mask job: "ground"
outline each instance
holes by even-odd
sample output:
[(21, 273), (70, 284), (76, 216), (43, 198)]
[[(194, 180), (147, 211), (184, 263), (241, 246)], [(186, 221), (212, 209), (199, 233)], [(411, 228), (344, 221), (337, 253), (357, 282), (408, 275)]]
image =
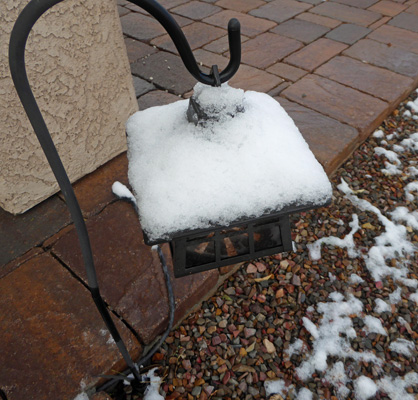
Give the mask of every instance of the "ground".
[[(276, 381), (267, 394), (279, 393), (269, 398), (310, 399), (414, 399), (418, 392), (418, 369), (416, 340), (418, 336), (417, 293), (418, 276), (417, 261), (418, 228), (414, 190), (408, 195), (407, 185), (414, 187), (417, 160), (415, 134), (418, 130), (418, 121), (407, 110), (406, 103), (417, 98), (415, 90), (406, 102), (402, 103), (332, 177), (334, 194), (332, 206), (292, 217), (292, 234), (297, 251), (256, 260), (242, 266), (226, 280), (221, 288), (169, 335), (164, 345), (154, 357), (153, 363), (160, 366), (161, 392), (168, 399), (266, 399), (266, 381)], [(321, 250), (318, 261), (309, 248), (315, 241)], [(392, 212), (406, 206), (403, 219)], [(132, 388), (125, 386), (128, 398), (142, 398), (132, 394)], [(397, 152), (397, 160), (386, 151)], [(389, 162), (397, 167), (398, 171), (390, 166)], [(378, 257), (383, 254), (383, 264)]]

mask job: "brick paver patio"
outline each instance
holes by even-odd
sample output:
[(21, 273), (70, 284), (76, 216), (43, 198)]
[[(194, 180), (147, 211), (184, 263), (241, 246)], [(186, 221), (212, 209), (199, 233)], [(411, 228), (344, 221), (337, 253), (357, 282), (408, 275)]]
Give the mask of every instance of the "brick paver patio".
[[(238, 18), (242, 26), (242, 66), (231, 82), (232, 86), (269, 93), (288, 111), (328, 174), (332, 173), (418, 83), (418, 0), (218, 0), (164, 0), (160, 3), (169, 9), (184, 31), (198, 61), (207, 72), (213, 63), (224, 69), (228, 61), (227, 24), (230, 18)], [(0, 385), (12, 400), (29, 399), (73, 399), (83, 385), (92, 386), (98, 382), (97, 374), (123, 369), (123, 363), (88, 294), (77, 239), (62, 197), (58, 194), (22, 216), (13, 217), (0, 209)], [(77, 183), (75, 187), (90, 232), (96, 264), (104, 298), (108, 303), (134, 357), (164, 329), (168, 314), (166, 292), (158, 259), (143, 243), (138, 221), (130, 206), (114, 199), (109, 189), (115, 179), (127, 184), (127, 161), (124, 153)], [(195, 81), (186, 71), (170, 39), (160, 25), (140, 8), (124, 0), (118, 0), (118, 7), (140, 109), (169, 103), (190, 96)], [(178, 320), (218, 285), (228, 268), (174, 280)], [(138, 330), (138, 339), (131, 334), (130, 326)]]

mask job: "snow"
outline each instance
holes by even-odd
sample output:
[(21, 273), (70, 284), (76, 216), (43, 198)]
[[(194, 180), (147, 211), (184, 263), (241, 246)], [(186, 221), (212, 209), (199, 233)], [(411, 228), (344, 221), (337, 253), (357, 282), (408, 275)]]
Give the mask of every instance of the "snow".
[(78, 394), (74, 399), (75, 400), (89, 400), (89, 398), (87, 394), (83, 392), (83, 393)]
[(325, 380), (332, 385), (337, 388), (337, 392), (340, 398), (346, 398), (350, 391), (345, 385), (351, 380), (346, 375), (343, 362), (338, 361), (328, 370), (325, 376)]
[(354, 381), (354, 385), (355, 395), (357, 400), (366, 400), (372, 397), (376, 394), (377, 390), (377, 385), (369, 378), (365, 376), (361, 376)]
[(400, 146), (413, 151), (417, 151), (418, 149), (418, 132), (415, 133), (410, 135), (408, 138), (404, 139), (400, 142)]
[(394, 211), (390, 213), (391, 216), (393, 221), (400, 222), (405, 222), (406, 224), (414, 229), (418, 230), (418, 211), (409, 212), (408, 208), (401, 206), (397, 207)]
[(307, 245), (309, 252), (310, 258), (313, 260), (319, 260), (321, 257), (321, 244), (324, 244), (346, 248), (349, 256), (353, 258), (357, 256), (358, 252), (355, 248), (354, 235), (359, 229), (358, 215), (353, 214), (353, 220), (349, 224), (352, 230), (342, 239), (335, 237), (325, 237), (318, 240), (311, 244)]
[(370, 212), (375, 214), (385, 229), (385, 232), (375, 238), (375, 245), (370, 248), (367, 254), (363, 256), (368, 270), (375, 281), (381, 281), (384, 277), (388, 276), (400, 282), (405, 282), (412, 281), (407, 279), (408, 270), (407, 266), (399, 263), (397, 267), (391, 267), (386, 264), (386, 260), (394, 259), (398, 259), (400, 255), (405, 256), (413, 254), (416, 249), (414, 245), (407, 239), (407, 231), (405, 227), (394, 223), (381, 213), (381, 211), (366, 200), (360, 199), (356, 196), (343, 179), (337, 189), (343, 192), (350, 201), (361, 210)]
[(313, 396), (312, 392), (309, 389), (305, 388), (301, 388), (298, 393), (297, 396), (296, 400), (312, 400)]
[(293, 343), (289, 345), (288, 349), (285, 350), (285, 352), (289, 358), (294, 354), (300, 354), (305, 345), (303, 341), (299, 339), (295, 339), (297, 340)]
[(112, 186), (112, 191), (117, 197), (121, 198), (125, 198), (130, 200), (136, 203), (136, 199), (135, 198), (131, 192), (126, 186), (121, 183), (117, 181), (115, 181)]
[(385, 377), (379, 380), (377, 383), (378, 388), (382, 391), (386, 393), (391, 400), (414, 400), (414, 395), (410, 394), (406, 391), (406, 388), (418, 384), (418, 374), (414, 372), (411, 372), (402, 377), (393, 378), (389, 377)]
[(285, 396), (288, 390), (288, 388), (286, 388), (285, 383), (283, 380), (278, 379), (276, 380), (269, 380), (265, 381), (264, 385), (266, 392), (266, 396), (268, 397), (273, 394), (279, 394), (283, 396)]
[(376, 138), (383, 138), (384, 136), (384, 132), (381, 130), (376, 130), (373, 134), (372, 136)]
[(412, 294), (411, 294), (409, 298), (411, 301), (415, 301), (418, 305), (418, 293), (414, 293)]
[(389, 295), (389, 303), (392, 304), (398, 304), (401, 300), (401, 294), (402, 292), (400, 287), (399, 286), (396, 290)]
[(355, 284), (363, 283), (365, 281), (358, 275), (353, 273), (353, 274), (350, 275), (349, 280), (350, 283)]
[(412, 166), (408, 168), (408, 174), (411, 176), (417, 176), (418, 174), (418, 169), (416, 167)]
[[(220, 122), (207, 122), (205, 127), (188, 122), (186, 115), (188, 99), (138, 112), (129, 118), (126, 127), (128, 138), (129, 180), (138, 203), (142, 227), (151, 239), (165, 238), (176, 231), (209, 227), (217, 223), (226, 225), (241, 217), (258, 217), (269, 211), (277, 211), (288, 205), (323, 204), (332, 197), (331, 185), (322, 167), (315, 158), (293, 121), (276, 101), (266, 94), (230, 88), (226, 83), (221, 88), (206, 87), (198, 83), (194, 90), (205, 103), (219, 104)], [(244, 110), (231, 117), (229, 113), (241, 103)]]
[(409, 107), (413, 114), (414, 113), (418, 113), (418, 98), (413, 101), (408, 101), (407, 103), (407, 107)]
[(406, 185), (404, 191), (405, 189), (406, 199), (409, 201), (414, 201), (415, 195), (414, 195), (410, 192), (413, 192), (418, 191), (418, 181), (414, 181)]
[(393, 342), (389, 345), (389, 349), (393, 351), (404, 355), (408, 357), (412, 355), (412, 352), (415, 348), (415, 344), (412, 342), (405, 339), (400, 338)]
[(376, 305), (374, 309), (374, 311), (380, 314), (380, 313), (387, 312), (391, 312), (391, 306), (386, 302), (381, 299), (376, 299), (375, 301)]
[(312, 400), (313, 396), (312, 392), (306, 388), (302, 388), (297, 392), (296, 396), (293, 395), (294, 389), (293, 385), (286, 386), (285, 382), (280, 379), (275, 380), (268, 380), (264, 382), (264, 386), (266, 391), (267, 398), (274, 394), (278, 394), (284, 398), (288, 398), (287, 394), (292, 392), (291, 398), (297, 400)]
[(381, 322), (379, 319), (372, 316), (367, 315), (363, 320), (365, 324), (365, 329), (366, 333), (377, 333), (382, 335), (387, 336), (387, 332), (386, 331), (383, 327)]
[[(352, 339), (364, 340), (365, 334), (374, 332), (388, 337), (388, 333), (382, 323), (383, 319), (373, 315), (367, 315), (370, 310), (367, 305), (363, 311), (362, 303), (350, 294), (351, 287), (346, 294), (335, 292), (329, 295), (328, 302), (308, 307), (306, 316), (302, 320), (304, 328), (312, 335), (305, 347), (312, 351), (303, 351), (303, 360), (296, 370), (299, 378), (306, 382), (310, 381), (313, 372), (323, 373), (322, 379), (334, 387), (334, 392), (338, 399), (354, 398), (358, 400), (377, 398), (377, 392), (384, 394), (392, 400), (411, 400), (415, 397), (406, 390), (410, 387), (418, 385), (418, 374), (412, 372), (402, 377), (385, 376), (386, 372), (382, 368), (385, 362), (372, 352), (356, 352), (351, 345)], [(418, 211), (402, 206), (383, 212), (369, 202), (359, 197), (361, 192), (353, 192), (346, 181), (342, 180), (338, 188), (355, 207), (376, 217), (383, 229), (370, 246), (364, 247), (351, 241), (348, 233), (343, 239), (336, 237), (322, 238), (309, 246), (310, 257), (315, 260), (321, 258), (321, 244), (327, 244), (347, 248), (347, 252), (363, 259), (371, 278), (377, 283), (385, 285), (386, 278), (393, 278), (394, 291), (381, 299), (375, 299), (374, 313), (392, 312), (393, 305), (403, 303), (408, 299), (418, 304), (418, 292), (409, 295), (408, 290), (402, 290), (403, 285), (412, 288), (418, 288), (418, 280), (409, 278), (412, 257), (417, 250), (416, 245), (410, 241), (408, 234), (418, 229)], [(418, 131), (396, 144), (390, 144), (392, 150), (378, 148), (376, 154), (387, 157), (386, 172), (391, 169), (400, 176), (399, 181), (405, 181), (404, 190), (410, 201), (416, 200), (414, 193), (418, 192), (418, 182), (411, 182), (410, 178), (418, 175), (417, 160), (405, 160), (405, 150), (418, 151)], [(389, 349), (406, 357), (416, 357), (415, 342), (400, 338), (389, 344)], [(355, 375), (360, 371), (359, 361), (367, 361), (372, 369), (373, 377)], [(355, 316), (364, 322), (364, 331), (355, 331), (352, 320)], [(353, 273), (349, 278), (350, 284), (357, 284), (365, 281), (359, 276)], [(407, 328), (407, 333), (411, 328), (405, 319), (401, 317), (397, 321)], [(358, 214), (353, 214), (350, 225), (352, 234)], [(380, 139), (384, 138), (384, 133), (377, 131), (372, 135)], [(349, 391), (347, 383), (353, 383), (354, 393)], [(388, 141), (399, 136), (395, 133), (388, 136)], [(299, 342), (296, 347), (305, 349)], [(319, 318), (314, 314), (315, 309), (319, 314)], [(391, 364), (396, 367), (396, 363), (392, 359)], [(403, 167), (402, 162), (410, 164)]]
[[(385, 169), (382, 169), (382, 173), (383, 172), (389, 175), (395, 175), (403, 173), (399, 167), (401, 166), (401, 162), (399, 159), (398, 154), (393, 151), (380, 147), (377, 147), (373, 150), (375, 150), (375, 154), (385, 156), (388, 160), (392, 162), (394, 164), (388, 163), (390, 162), (385, 161)], [(388, 135), (388, 139), (390, 140), (389, 137)]]
[(144, 399), (145, 400), (164, 400), (164, 398), (159, 392), (161, 380), (161, 378), (155, 375), (155, 371), (159, 368), (154, 368), (149, 371), (148, 372), (144, 377), (148, 377), (150, 379), (150, 383), (145, 392)]
[(362, 302), (351, 295), (344, 301), (344, 297), (341, 293), (335, 292), (330, 294), (330, 302), (317, 304), (317, 311), (323, 315), (318, 328), (308, 317), (303, 317), (303, 323), (305, 327), (314, 338), (313, 346), (313, 350), (296, 370), (298, 377), (303, 380), (307, 380), (316, 371), (325, 371), (328, 367), (327, 362), (328, 356), (336, 356), (344, 359), (349, 358), (358, 361), (372, 362), (380, 366), (381, 360), (372, 353), (366, 351), (358, 352), (353, 349), (350, 344), (350, 340), (357, 336), (352, 323), (351, 317), (361, 313), (363, 308)]

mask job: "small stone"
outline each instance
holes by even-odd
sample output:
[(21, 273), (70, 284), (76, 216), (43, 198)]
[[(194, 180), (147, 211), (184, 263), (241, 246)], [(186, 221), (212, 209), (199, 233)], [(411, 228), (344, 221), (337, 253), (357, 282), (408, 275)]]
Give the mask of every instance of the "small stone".
[(210, 335), (212, 335), (217, 329), (217, 327), (215, 326), (209, 326), (207, 329), (207, 333)]
[(246, 270), (248, 274), (253, 273), (257, 273), (257, 267), (255, 265), (251, 264), (250, 263), (247, 267), (247, 270)]
[(214, 336), (212, 339), (212, 345), (214, 346), (219, 345), (222, 341), (220, 337), (221, 336)]
[(236, 291), (234, 287), (229, 287), (225, 289), (224, 292), (229, 295), (235, 295), (236, 293)]
[(270, 354), (275, 352), (276, 350), (276, 349), (273, 343), (271, 343), (268, 339), (264, 339), (263, 342), (264, 346), (266, 347), (267, 353), (269, 353)]
[(203, 388), (205, 392), (209, 395), (211, 395), (212, 391), (213, 393), (214, 387), (215, 386), (209, 385), (208, 386), (204, 386)]
[(255, 263), (257, 269), (260, 273), (265, 271), (266, 269), (266, 265), (260, 262), (256, 262), (258, 263)]
[(244, 328), (244, 335), (246, 339), (247, 339), (255, 335), (256, 331), (256, 329), (252, 328)]
[(227, 324), (228, 324), (227, 320), (221, 320), (218, 325), (219, 327), (223, 329), (226, 328)]
[(299, 276), (295, 274), (294, 276), (293, 274), (292, 280), (292, 284), (296, 286), (300, 286), (301, 285), (301, 281)]

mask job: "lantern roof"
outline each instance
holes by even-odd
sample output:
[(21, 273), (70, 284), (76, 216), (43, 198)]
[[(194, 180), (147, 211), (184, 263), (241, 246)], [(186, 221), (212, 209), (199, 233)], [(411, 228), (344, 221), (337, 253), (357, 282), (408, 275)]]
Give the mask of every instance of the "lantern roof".
[(187, 119), (188, 100), (181, 100), (168, 105), (155, 107), (135, 113), (127, 122), (129, 170), (129, 180), (137, 200), (142, 227), (151, 244), (169, 240), (180, 232), (207, 229), (218, 226), (229, 226), (239, 221), (275, 214), (295, 212), (321, 206), (330, 202), (332, 192), (331, 185), (326, 174), (291, 118), (275, 99), (266, 94), (232, 88), (224, 83), (220, 88), (197, 84), (195, 90), (198, 100), (207, 105), (214, 104), (219, 117), (195, 124)]

